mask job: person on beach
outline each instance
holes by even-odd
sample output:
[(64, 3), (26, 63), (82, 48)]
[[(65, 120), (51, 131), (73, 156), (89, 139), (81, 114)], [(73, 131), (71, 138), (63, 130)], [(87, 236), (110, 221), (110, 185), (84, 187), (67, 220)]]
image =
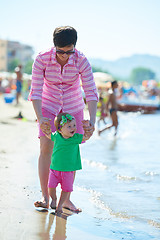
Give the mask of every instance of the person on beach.
[[(47, 185), (48, 183), (49, 169), (53, 147), (53, 142), (44, 135), (51, 126), (52, 132), (56, 131), (54, 124), (55, 117), (61, 112), (67, 112), (76, 118), (77, 125), (77, 133), (83, 134), (83, 127), (89, 137), (91, 137), (94, 131), (98, 98), (97, 91), (93, 77), (92, 69), (86, 57), (75, 48), (77, 40), (77, 32), (73, 27), (67, 26), (59, 27), (54, 30), (53, 37), (54, 47), (51, 48), (38, 54), (33, 64), (31, 88), (29, 98), (32, 102), (38, 120), (40, 144), (39, 169), (39, 175), (42, 193), (42, 199), (33, 203), (37, 207), (49, 207), (49, 198)], [(85, 106), (82, 94), (80, 79), (82, 83), (82, 87), (85, 93), (86, 101), (88, 105), (90, 126), (82, 126), (83, 114), (83, 110)], [(62, 206), (77, 212), (77, 207), (70, 201), (70, 194)]]
[(118, 87), (118, 84), (116, 80), (112, 82), (111, 85), (112, 87), (110, 91), (109, 89), (109, 95), (108, 100), (106, 104), (106, 109), (108, 113), (109, 111), (112, 122), (113, 123), (109, 125), (107, 124), (103, 129), (99, 130), (98, 131), (99, 136), (103, 131), (104, 131), (111, 128), (111, 127), (115, 127), (115, 137), (117, 133), (118, 124), (117, 107), (117, 101), (115, 91)]
[[(61, 113), (55, 118), (54, 123), (57, 131), (50, 134), (51, 130), (52, 129), (48, 129), (48, 134), (45, 135), (54, 142), (54, 146), (51, 161), (48, 186), (49, 188), (49, 194), (52, 200), (50, 206), (52, 209), (56, 209), (56, 213), (58, 214), (63, 212), (62, 209), (63, 204), (69, 195), (73, 190), (74, 174), (76, 170), (82, 169), (80, 154), (79, 145), (83, 141), (88, 140), (87, 133), (82, 134), (76, 133), (77, 130), (76, 125), (76, 121), (74, 117), (67, 113)], [(59, 182), (62, 190), (61, 195), (57, 206), (56, 188)], [(83, 120), (84, 125), (89, 126), (89, 121)]]
[(21, 94), (22, 88), (22, 75), (23, 77), (22, 72), (22, 65), (17, 65), (19, 66), (15, 68), (16, 78), (16, 102), (17, 106), (19, 103), (19, 99)]
[(102, 121), (103, 119), (103, 123), (106, 124), (106, 120), (105, 119), (107, 115), (105, 111), (106, 111), (106, 109), (103, 97), (101, 96), (99, 97), (100, 109), (100, 114), (99, 118), (97, 122), (98, 124), (98, 128), (100, 124), (101, 119)]

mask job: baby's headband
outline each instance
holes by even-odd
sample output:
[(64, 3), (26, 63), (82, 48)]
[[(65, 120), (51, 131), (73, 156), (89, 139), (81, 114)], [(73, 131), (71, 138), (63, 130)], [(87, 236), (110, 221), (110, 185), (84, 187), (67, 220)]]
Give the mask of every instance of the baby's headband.
[(68, 120), (73, 121), (71, 120), (76, 119), (74, 117), (69, 114), (66, 114), (66, 116), (62, 116), (62, 121), (61, 119), (59, 129), (64, 126), (65, 123), (66, 125), (67, 121)]

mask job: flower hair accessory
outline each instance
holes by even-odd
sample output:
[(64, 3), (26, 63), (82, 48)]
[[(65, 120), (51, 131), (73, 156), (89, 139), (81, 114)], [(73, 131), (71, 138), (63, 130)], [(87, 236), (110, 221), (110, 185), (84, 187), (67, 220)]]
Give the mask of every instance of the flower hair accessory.
[(66, 125), (67, 121), (67, 120), (71, 120), (70, 121), (74, 119), (74, 117), (69, 114), (66, 114), (66, 116), (62, 116), (62, 120), (60, 122), (60, 127), (63, 127), (65, 123)]

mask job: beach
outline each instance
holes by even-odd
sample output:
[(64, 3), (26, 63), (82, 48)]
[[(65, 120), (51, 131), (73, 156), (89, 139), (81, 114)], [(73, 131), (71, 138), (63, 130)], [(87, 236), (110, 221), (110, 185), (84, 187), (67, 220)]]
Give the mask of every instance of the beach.
[[(0, 107), (1, 111), (0, 118), (0, 131), (1, 135), (0, 142), (0, 193), (1, 191), (0, 206), (0, 240), (16, 240), (23, 239), (38, 240), (43, 239), (47, 240), (52, 239), (96, 239), (94, 240), (103, 239), (107, 239), (97, 235), (93, 232), (87, 230), (87, 223), (90, 217), (84, 209), (87, 204), (83, 203), (87, 201), (87, 193), (84, 200), (84, 194), (80, 190), (76, 189), (72, 197), (74, 202), (83, 208), (83, 212), (79, 214), (75, 214), (65, 209), (65, 214), (61, 217), (55, 216), (53, 211), (40, 211), (36, 210), (33, 205), (34, 201), (40, 199), (41, 195), (37, 168), (38, 170), (39, 139), (37, 137), (38, 132), (36, 118), (31, 103), (21, 99), (21, 103), (18, 107), (13, 104), (6, 104), (1, 95), (0, 100)], [(23, 119), (16, 118), (20, 111), (23, 116)], [(80, 224), (85, 226), (85, 229), (81, 228)]]
[[(99, 137), (96, 130), (91, 139), (86, 143), (81, 145), (81, 149), (83, 169), (77, 173), (71, 200), (77, 205), (75, 206), (82, 208), (82, 213), (76, 214), (68, 210), (64, 210), (64, 214), (60, 217), (56, 217), (53, 210), (34, 209), (34, 201), (39, 200), (41, 196), (38, 174), (38, 162), (39, 146), (38, 131), (36, 119), (31, 103), (20, 98), (21, 105), (17, 106), (14, 103), (10, 104), (5, 103), (1, 94), (0, 99), (0, 189), (1, 194), (0, 203), (0, 240), (17, 240), (21, 239), (32, 240), (48, 240), (52, 239), (61, 240), (65, 239), (74, 240), (122, 240), (134, 240), (151, 239), (156, 240), (160, 239), (159, 229), (160, 225), (159, 215), (160, 205), (159, 179), (160, 175), (159, 158), (160, 157), (159, 148), (155, 143), (160, 140), (157, 134), (160, 129), (158, 121), (160, 115), (120, 114), (120, 127), (118, 136), (114, 139), (112, 131), (106, 132)], [(17, 118), (20, 111), (23, 116), (22, 120)], [(148, 126), (152, 121), (152, 128)], [(60, 192), (60, 188), (58, 188), (58, 195)]]

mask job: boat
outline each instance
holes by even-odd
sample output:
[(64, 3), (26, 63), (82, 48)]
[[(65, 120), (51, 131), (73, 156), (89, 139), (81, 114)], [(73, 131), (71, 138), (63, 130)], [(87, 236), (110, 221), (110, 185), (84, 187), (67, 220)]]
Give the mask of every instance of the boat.
[(127, 101), (121, 100), (119, 100), (118, 103), (118, 111), (129, 112), (140, 112), (146, 114), (153, 113), (157, 111), (158, 110), (160, 110), (160, 103), (159, 105), (158, 101), (152, 101), (148, 99), (144, 99), (146, 100), (137, 101), (133, 101), (125, 100)]

